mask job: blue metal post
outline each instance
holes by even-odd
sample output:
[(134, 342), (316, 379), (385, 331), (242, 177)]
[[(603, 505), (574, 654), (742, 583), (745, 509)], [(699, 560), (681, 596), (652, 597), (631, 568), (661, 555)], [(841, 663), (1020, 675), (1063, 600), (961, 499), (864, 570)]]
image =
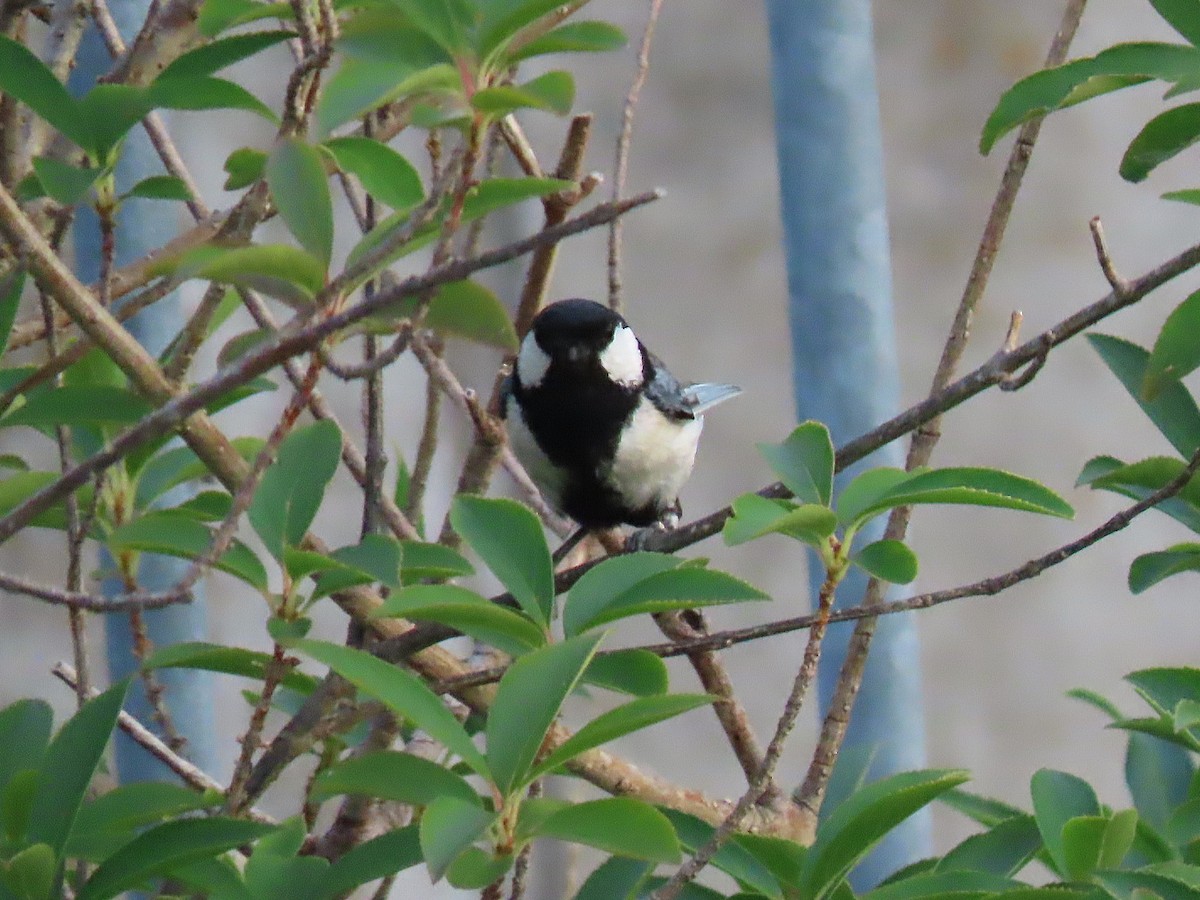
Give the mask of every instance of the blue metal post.
[[(792, 337), (794, 388), (799, 420), (814, 418), (829, 424), (836, 445), (864, 433), (895, 413), (898, 403), (898, 378), (892, 320), (889, 252), (870, 0), (766, 0), (772, 52), (772, 73)], [(916, 627), (910, 616), (888, 616), (879, 623), (843, 754), (874, 752), (871, 777), (922, 767), (925, 758)], [(857, 887), (873, 884), (896, 868), (929, 852), (928, 819), (918, 816), (892, 834), (856, 873)], [(831, 628), (818, 675), (823, 712), (844, 659), (851, 624)], [(839, 606), (859, 603), (867, 580), (853, 574), (840, 587)], [(901, 449), (893, 444), (858, 466), (903, 465)], [(882, 523), (858, 538), (865, 543), (882, 536)], [(821, 578), (813, 565), (814, 597)]]
[[(219, 772), (212, 679), (207, 673), (169, 669), (158, 674), (166, 689), (167, 708), (177, 729), (186, 740), (185, 755), (204, 770), (214, 774)], [(179, 204), (139, 199), (124, 202), (117, 216), (116, 246), (118, 266), (132, 262), (163, 243), (162, 236), (176, 230), (179, 220)], [(145, 613), (149, 639), (155, 647), (207, 638), (206, 615), (202, 589), (198, 588), (193, 603)], [(158, 355), (165, 348), (181, 325), (179, 300), (174, 294), (135, 316), (127, 326), (149, 351)], [(163, 170), (145, 133), (136, 127), (127, 140), (115, 173), (119, 192), (147, 176)], [(97, 279), (100, 266), (100, 239), (97, 218), (90, 209), (81, 209), (74, 230), (77, 274), (85, 281)], [(117, 768), (121, 782), (154, 779), (175, 779), (166, 768), (121, 733), (117, 741)], [(105, 622), (110, 676), (114, 681), (137, 670), (129, 621), (125, 616), (112, 615)], [(82, 93), (112, 66), (109, 54), (95, 31), (90, 29), (82, 44), (71, 80), (71, 89)], [(165, 590), (177, 582), (189, 565), (183, 560), (143, 554), (138, 583), (148, 591)], [(121, 0), (110, 6), (124, 39), (132, 41), (150, 8), (148, 0)], [(139, 685), (129, 691), (126, 709), (146, 724), (152, 723), (152, 711)], [(119, 579), (104, 579), (101, 589), (110, 596), (122, 590)], [(101, 566), (112, 568), (111, 558), (104, 558)]]

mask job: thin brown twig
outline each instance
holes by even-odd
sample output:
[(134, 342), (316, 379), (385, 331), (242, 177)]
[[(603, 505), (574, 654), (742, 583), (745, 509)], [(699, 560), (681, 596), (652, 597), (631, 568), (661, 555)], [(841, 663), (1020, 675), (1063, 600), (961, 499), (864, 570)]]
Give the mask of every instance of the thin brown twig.
[(1129, 289), (1129, 283), (1118, 273), (1109, 250), (1100, 217), (1096, 216), (1089, 221), (1089, 227), (1093, 240), (1098, 262), (1103, 274), (1115, 293), (1119, 294)]
[[(77, 497), (72, 493), (65, 502), (66, 522), (67, 566), (66, 591), (79, 592), (81, 585), (81, 560), (83, 544), (87, 536), (87, 528), (82, 524)], [(89, 671), (84, 613), (78, 606), (69, 606), (67, 611), (75, 669), (78, 674), (77, 703), (81, 707), (86, 700), (89, 683)], [(53, 358), (58, 355), (58, 335), (53, 326), (53, 310), (49, 298), (43, 291), (39, 291), (39, 305), (43, 320), (46, 324), (46, 346), (48, 357)], [(66, 471), (70, 466), (71, 431), (67, 426), (60, 424), (55, 429), (60, 471)], [(62, 380), (60, 376), (55, 379), (55, 385), (61, 385)]]
[[(612, 200), (619, 200), (626, 187), (634, 115), (641, 91), (648, 76), (651, 48), (655, 29), (660, 15), (664, 0), (651, 0), (649, 14), (638, 52), (636, 73), (625, 100), (622, 116), (622, 126), (616, 147)], [(621, 264), (623, 224), (615, 220), (610, 224), (607, 262), (609, 306), (619, 313), (623, 306)]]

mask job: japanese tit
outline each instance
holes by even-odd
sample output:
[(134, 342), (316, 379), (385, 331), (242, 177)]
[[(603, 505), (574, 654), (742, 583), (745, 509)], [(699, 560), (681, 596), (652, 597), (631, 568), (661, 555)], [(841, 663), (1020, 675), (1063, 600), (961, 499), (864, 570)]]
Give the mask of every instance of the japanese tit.
[(681, 384), (634, 334), (624, 319), (606, 306), (587, 299), (568, 299), (548, 305), (535, 317), (503, 390), (501, 414), (506, 420), (511, 447), (550, 503), (588, 530), (625, 524), (673, 526), (680, 513), (678, 494), (692, 469), (706, 409), (741, 392), (739, 387), (725, 384)]

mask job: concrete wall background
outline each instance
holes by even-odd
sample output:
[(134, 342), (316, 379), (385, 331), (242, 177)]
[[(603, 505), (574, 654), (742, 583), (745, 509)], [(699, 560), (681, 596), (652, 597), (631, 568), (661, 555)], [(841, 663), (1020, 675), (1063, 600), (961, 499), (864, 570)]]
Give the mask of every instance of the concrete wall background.
[[(663, 186), (668, 198), (626, 220), (625, 284), (628, 315), (641, 335), (682, 378), (735, 380), (747, 394), (710, 416), (696, 474), (683, 496), (686, 514), (698, 516), (771, 479), (753, 444), (779, 440), (793, 425), (764, 23), (757, 3), (667, 3), (635, 129), (629, 190)], [(1136, 667), (1196, 663), (1194, 582), (1184, 575), (1135, 598), (1124, 587), (1128, 563), (1137, 554), (1188, 538), (1182, 527), (1152, 513), (1119, 535), (1038, 579), (994, 598), (961, 601), (920, 614), (931, 765), (970, 767), (974, 789), (1025, 805), (1030, 775), (1041, 766), (1069, 769), (1096, 783), (1103, 803), (1123, 807), (1121, 734), (1105, 731), (1099, 715), (1062, 695), (1071, 686), (1091, 687), (1136, 709), (1120, 677)], [(980, 127), (1003, 88), (1039, 65), (1063, 5), (1042, 0), (878, 0), (876, 18), (904, 401), (924, 396), (995, 190), (1009, 140), (985, 160), (975, 150)], [(1053, 116), (1044, 129), (974, 333), (967, 366), (981, 363), (1002, 342), (1011, 309), (1025, 312), (1024, 335), (1032, 336), (1108, 290), (1093, 255), (1086, 221), (1102, 215), (1117, 264), (1126, 275), (1137, 275), (1195, 241), (1200, 211), (1157, 199), (1166, 190), (1193, 186), (1194, 154), (1185, 154), (1138, 187), (1120, 181), (1116, 167), (1126, 143), (1161, 105), (1145, 86)], [(916, 591), (948, 587), (1008, 569), (1093, 528), (1123, 505), (1117, 498), (1071, 488), (1083, 461), (1102, 452), (1133, 459), (1170, 450), (1083, 341), (1059, 349), (1031, 386), (1015, 394), (990, 393), (947, 416), (934, 464), (990, 464), (1039, 478), (1068, 497), (1079, 513), (1073, 523), (1008, 513), (920, 510), (911, 537), (923, 564)], [(52, 661), (69, 657), (64, 613), (5, 597), (0, 613), (10, 650), (0, 658), (0, 702), (35, 693), (69, 709), (69, 698), (46, 675)], [(683, 735), (665, 726), (624, 742), (621, 749), (650, 767), (724, 796), (740, 792), (741, 778), (709, 715), (691, 713)], [(633, 46), (622, 53), (570, 62), (579, 80), (578, 108), (598, 117), (589, 167), (609, 172), (620, 111), (645, 13), (644, 4), (595, 0), (591, 14), (626, 25)], [(732, 554), (713, 540), (692, 550), (772, 591), (774, 606), (713, 613), (718, 627), (796, 614), (807, 608), (801, 555), (776, 538)], [(761, 732), (772, 728), (803, 644), (794, 636), (729, 651), (729, 666)], [(177, 130), (213, 206), (221, 206), (221, 161), (238, 145), (266, 146), (270, 134), (244, 117), (216, 133), (203, 119), (183, 117)], [(1092, 0), (1072, 52), (1079, 56), (1124, 39), (1175, 39), (1146, 2)], [(214, 641), (263, 641), (261, 603), (216, 577), (211, 587)], [(567, 243), (553, 294), (602, 296), (605, 289), (602, 234)], [(1100, 328), (1149, 343), (1168, 311), (1197, 285), (1191, 274)], [(402, 360), (388, 376), (394, 410), (388, 438), (410, 455), (419, 434), (419, 415), (403, 399), (420, 386), (411, 363)], [(5, 570), (51, 577), (56, 537), (35, 531), (9, 542), (0, 561)], [(346, 489), (342, 506), (327, 508), (317, 527), (331, 542), (352, 540), (357, 520), (354, 494)], [(495, 359), (454, 348), (450, 357), (467, 382), (486, 389)], [(793, 739), (781, 776), (787, 781), (803, 771), (815, 727), (811, 714)], [(562, 123), (538, 118), (529, 127), (542, 159), (553, 159)], [(230, 736), (245, 724), (237, 683), (222, 686)], [(431, 521), (439, 522), (458, 461), (440, 468)], [(244, 406), (230, 430), (249, 431), (278, 398)], [(942, 849), (966, 832), (960, 819), (940, 812), (935, 820)], [(359, 406), (353, 389), (327, 386), (350, 418)], [(331, 637), (342, 632), (341, 615), (326, 610), (321, 623)], [(656, 639), (651, 629), (622, 631), (618, 640)], [(677, 688), (692, 689), (691, 673), (678, 667)], [(463, 434), (462, 422), (447, 414), (447, 433)], [(287, 785), (272, 800), (285, 812)]]

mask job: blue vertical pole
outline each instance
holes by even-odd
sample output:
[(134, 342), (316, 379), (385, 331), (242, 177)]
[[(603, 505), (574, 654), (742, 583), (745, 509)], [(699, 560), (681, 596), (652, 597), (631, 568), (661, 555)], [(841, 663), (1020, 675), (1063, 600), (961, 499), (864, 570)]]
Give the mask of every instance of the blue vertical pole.
[[(799, 419), (815, 418), (828, 424), (836, 446), (867, 431), (897, 412), (898, 377), (892, 319), (889, 250), (870, 0), (766, 0), (770, 37), (782, 213), (788, 277), (794, 388)], [(880, 620), (843, 752), (843, 760), (873, 754), (871, 777), (922, 767), (925, 759), (916, 628), (911, 616), (888, 616)], [(871, 885), (897, 867), (929, 853), (929, 820), (921, 815), (895, 831), (855, 873), (856, 888)], [(823, 715), (845, 656), (852, 623), (831, 627), (818, 675)], [(846, 579), (837, 595), (840, 607), (860, 603), (867, 579), (857, 572)], [(863, 466), (904, 465), (899, 446), (891, 445), (841, 476), (843, 482)], [(864, 544), (882, 536), (882, 522), (859, 535)], [(821, 580), (819, 565), (812, 565), (813, 595)], [(831, 793), (826, 809), (837, 801)]]
[[(177, 730), (187, 741), (183, 754), (208, 773), (219, 771), (211, 675), (187, 670), (164, 670), (157, 675), (165, 687), (167, 709)], [(116, 265), (122, 265), (135, 261), (163, 243), (163, 235), (175, 232), (178, 224), (178, 204), (134, 198), (122, 204), (116, 223)], [(199, 585), (192, 603), (145, 613), (149, 641), (158, 648), (183, 641), (203, 640), (207, 637), (205, 602)], [(162, 353), (179, 328), (182, 320), (178, 297), (173, 294), (132, 318), (127, 327), (152, 354)], [(145, 133), (137, 127), (128, 136), (116, 170), (117, 190), (124, 191), (149, 174), (160, 174), (162, 167)], [(92, 209), (80, 208), (73, 233), (77, 273), (86, 283), (97, 279), (100, 267), (100, 237), (97, 219)], [(121, 782), (174, 778), (163, 765), (120, 732), (116, 745), (118, 774)], [(121, 614), (106, 618), (106, 641), (110, 677), (115, 681), (137, 670), (129, 619)], [(83, 41), (71, 79), (71, 89), (80, 94), (111, 68), (112, 60), (95, 30), (90, 28)], [(186, 560), (143, 554), (138, 577), (141, 588), (150, 591), (168, 590), (189, 567)], [(148, 0), (116, 0), (110, 9), (126, 42), (133, 41), (150, 7)], [(152, 723), (152, 711), (143, 691), (137, 686), (129, 692), (126, 708), (144, 723)], [(122, 592), (120, 579), (108, 578), (101, 583), (102, 592), (111, 596)], [(112, 560), (105, 554), (101, 567), (111, 570)]]

